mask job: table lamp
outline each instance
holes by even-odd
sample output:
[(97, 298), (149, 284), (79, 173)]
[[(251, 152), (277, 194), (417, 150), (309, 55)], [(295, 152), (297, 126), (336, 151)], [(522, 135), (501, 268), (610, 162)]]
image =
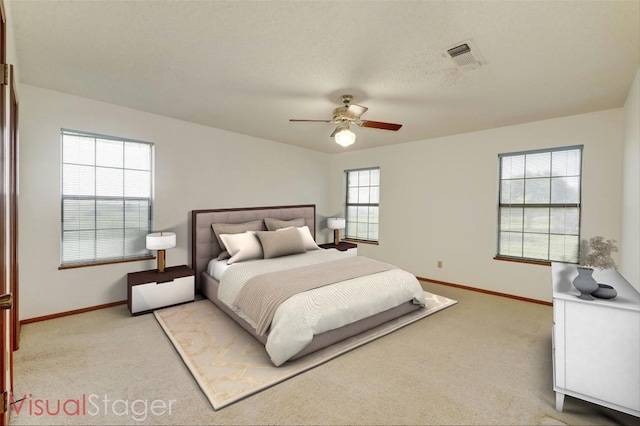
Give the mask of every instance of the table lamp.
[(146, 246), (147, 250), (157, 250), (158, 272), (165, 272), (165, 250), (176, 246), (176, 234), (172, 232), (157, 232), (146, 235)]
[(339, 218), (335, 217), (337, 218), (328, 218), (327, 221), (327, 225), (329, 229), (333, 229), (334, 231), (334, 244), (337, 246), (339, 243), (339, 230), (345, 228), (345, 224), (346, 222), (344, 218)]

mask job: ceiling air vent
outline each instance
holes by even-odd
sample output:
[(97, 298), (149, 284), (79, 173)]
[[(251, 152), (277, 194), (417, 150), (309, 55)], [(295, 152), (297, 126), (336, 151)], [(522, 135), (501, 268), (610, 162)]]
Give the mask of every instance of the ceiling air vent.
[(474, 69), (485, 64), (480, 54), (478, 49), (470, 39), (459, 44), (446, 49), (443, 55), (450, 58), (456, 63), (456, 65), (462, 69)]

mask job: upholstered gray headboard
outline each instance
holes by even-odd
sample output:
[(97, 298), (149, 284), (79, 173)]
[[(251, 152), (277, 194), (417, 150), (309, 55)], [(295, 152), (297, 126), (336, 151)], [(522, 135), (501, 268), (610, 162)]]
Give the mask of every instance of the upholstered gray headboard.
[(315, 239), (316, 220), (315, 205), (280, 206), (266, 207), (221, 209), (193, 210), (191, 223), (192, 229), (192, 253), (191, 266), (194, 270), (197, 288), (200, 283), (202, 272), (206, 270), (209, 261), (220, 253), (221, 249), (211, 227), (212, 223), (240, 223), (269, 217), (284, 220), (304, 218), (306, 223)]

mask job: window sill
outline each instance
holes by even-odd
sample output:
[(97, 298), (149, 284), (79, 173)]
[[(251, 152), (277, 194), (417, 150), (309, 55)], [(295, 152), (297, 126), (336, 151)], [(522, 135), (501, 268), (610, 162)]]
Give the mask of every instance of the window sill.
[(60, 270), (72, 269), (86, 267), (105, 265), (130, 262), (145, 260), (152, 260), (157, 258), (152, 255), (149, 256), (147, 256), (132, 258), (117, 260), (102, 261), (70, 264), (61, 265), (57, 268)]
[(496, 255), (493, 259), (496, 260), (513, 262), (531, 264), (545, 266), (551, 266), (551, 261), (548, 261), (532, 259), (518, 258), (508, 257)]
[(349, 238), (345, 238), (341, 241), (345, 241), (358, 244), (362, 244), (379, 245), (379, 241), (363, 240)]

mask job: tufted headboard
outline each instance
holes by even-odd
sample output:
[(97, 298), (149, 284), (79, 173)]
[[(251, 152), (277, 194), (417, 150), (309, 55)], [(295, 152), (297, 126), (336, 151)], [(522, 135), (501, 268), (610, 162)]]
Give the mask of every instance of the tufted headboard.
[(219, 209), (193, 210), (191, 219), (192, 233), (192, 239), (191, 266), (195, 273), (196, 287), (200, 284), (202, 272), (206, 271), (209, 261), (220, 253), (221, 249), (211, 227), (212, 223), (240, 223), (269, 217), (284, 220), (304, 218), (306, 223), (315, 239), (316, 218), (315, 205), (280, 206), (266, 207)]

